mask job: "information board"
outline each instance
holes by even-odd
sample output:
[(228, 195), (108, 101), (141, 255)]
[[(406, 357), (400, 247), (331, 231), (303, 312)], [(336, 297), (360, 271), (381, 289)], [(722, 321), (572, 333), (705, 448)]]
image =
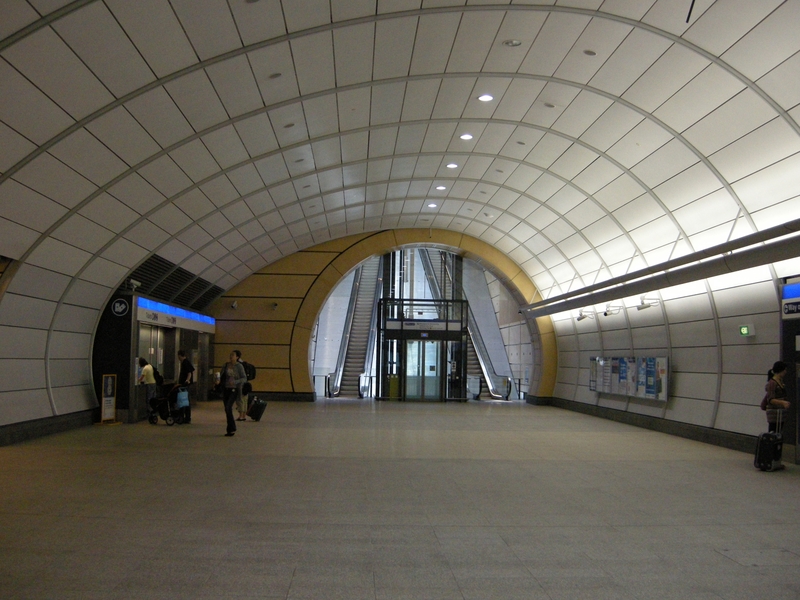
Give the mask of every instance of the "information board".
[(666, 402), (668, 398), (668, 357), (591, 357), (590, 365), (589, 387), (591, 391), (603, 393), (649, 399)]
[(104, 422), (116, 420), (116, 380), (117, 376), (114, 374), (104, 374), (102, 379), (103, 383), (101, 421)]

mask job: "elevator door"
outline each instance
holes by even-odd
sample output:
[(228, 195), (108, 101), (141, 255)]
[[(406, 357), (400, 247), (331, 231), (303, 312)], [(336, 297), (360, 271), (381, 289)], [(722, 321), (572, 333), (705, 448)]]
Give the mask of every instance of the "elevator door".
[(442, 342), (426, 340), (406, 340), (406, 400), (439, 400), (443, 399), (441, 363)]

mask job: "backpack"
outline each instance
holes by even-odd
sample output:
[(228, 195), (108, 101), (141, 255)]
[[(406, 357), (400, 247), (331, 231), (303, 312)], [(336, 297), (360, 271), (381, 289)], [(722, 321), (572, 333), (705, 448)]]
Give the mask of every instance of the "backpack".
[(164, 378), (163, 377), (155, 366), (153, 366), (153, 375), (157, 385), (162, 386), (164, 382)]
[(256, 378), (256, 368), (251, 364), (247, 362), (243, 361), (242, 362), (246, 375), (248, 381), (252, 380)]

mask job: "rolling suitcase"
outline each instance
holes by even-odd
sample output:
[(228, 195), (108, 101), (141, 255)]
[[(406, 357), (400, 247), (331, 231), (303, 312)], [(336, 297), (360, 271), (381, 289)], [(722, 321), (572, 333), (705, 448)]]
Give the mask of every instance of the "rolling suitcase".
[(760, 434), (757, 439), (754, 466), (762, 471), (776, 471), (784, 468), (781, 462), (782, 450), (781, 415), (782, 411), (778, 411), (778, 421), (775, 433), (769, 432)]
[(247, 415), (255, 421), (259, 421), (264, 413), (267, 403), (266, 401), (261, 399), (254, 395), (251, 395), (248, 408)]

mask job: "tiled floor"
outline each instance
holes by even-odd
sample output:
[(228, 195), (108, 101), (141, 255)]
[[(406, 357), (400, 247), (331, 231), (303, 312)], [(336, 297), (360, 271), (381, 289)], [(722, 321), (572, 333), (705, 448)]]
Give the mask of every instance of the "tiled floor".
[(241, 423), (235, 438), (224, 438), (224, 416), (219, 402), (199, 406), (191, 426), (109, 425), (92, 427), (0, 449), (0, 597), (4, 599), (344, 599), (707, 600), (800, 599), (800, 467), (774, 473), (758, 472), (748, 455), (553, 408), (516, 404), (410, 404), (353, 402), (270, 403), (261, 423)]

